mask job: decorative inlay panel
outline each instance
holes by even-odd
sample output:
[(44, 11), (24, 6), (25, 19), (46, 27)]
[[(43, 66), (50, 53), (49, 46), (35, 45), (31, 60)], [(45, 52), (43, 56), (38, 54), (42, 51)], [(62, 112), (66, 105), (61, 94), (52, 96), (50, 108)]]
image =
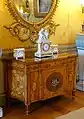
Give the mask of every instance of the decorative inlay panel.
[(41, 64), (41, 68), (45, 70), (50, 69), (54, 69), (59, 66), (59, 67), (65, 65), (66, 65), (66, 60), (60, 61), (62, 60), (53, 61), (52, 59), (51, 63), (49, 62), (43, 63)]
[(9, 87), (11, 90), (11, 94), (9, 94), (13, 97), (16, 97), (21, 100), (24, 100), (25, 92), (24, 93), (25, 85), (25, 80), (26, 76), (25, 71), (25, 67), (24, 63), (19, 62), (19, 64), (17, 60), (16, 62), (14, 61), (11, 66), (10, 64), (8, 65), (10, 70), (8, 71), (8, 75), (9, 77), (8, 78), (10, 79), (9, 83)]
[(54, 72), (56, 73), (52, 73), (51, 76), (50, 74), (47, 80), (46, 81), (46, 86), (49, 91), (54, 92), (58, 89), (61, 88), (62, 84), (63, 86), (63, 77), (60, 72)]
[(17, 70), (12, 70), (12, 83), (11, 96), (16, 97), (21, 100), (24, 100), (24, 96), (25, 82), (25, 76), (24, 72), (16, 71)]
[(38, 64), (33, 64), (35, 65), (30, 65), (31, 72), (32, 71), (38, 71)]

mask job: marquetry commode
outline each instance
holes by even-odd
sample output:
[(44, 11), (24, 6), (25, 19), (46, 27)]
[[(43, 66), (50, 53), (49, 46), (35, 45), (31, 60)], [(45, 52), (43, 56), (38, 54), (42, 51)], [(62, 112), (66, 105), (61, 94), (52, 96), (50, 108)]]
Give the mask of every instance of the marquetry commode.
[(7, 84), (6, 85), (7, 95), (10, 97), (18, 99), (24, 102), (26, 106), (26, 113), (28, 114), (30, 110), (29, 110), (28, 106), (29, 107), (31, 103), (41, 100), (45, 100), (59, 95), (63, 95), (71, 97), (74, 97), (76, 88), (76, 71), (77, 55), (74, 53), (61, 53), (63, 54), (54, 55), (53, 57), (40, 59), (36, 58), (27, 58), (24, 60), (18, 59), (20, 60), (10, 59), (6, 59), (7, 66), (6, 79)]

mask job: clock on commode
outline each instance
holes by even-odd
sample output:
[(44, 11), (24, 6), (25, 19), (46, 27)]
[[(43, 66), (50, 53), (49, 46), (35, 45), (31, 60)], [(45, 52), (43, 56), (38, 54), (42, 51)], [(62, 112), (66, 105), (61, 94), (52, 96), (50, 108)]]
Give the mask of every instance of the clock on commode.
[(36, 53), (35, 52), (35, 56), (40, 58), (48, 56), (52, 56), (51, 47), (51, 42), (48, 38), (48, 34), (49, 35), (47, 30), (45, 30), (42, 28), (39, 32), (39, 38), (37, 42), (38, 46), (38, 49)]

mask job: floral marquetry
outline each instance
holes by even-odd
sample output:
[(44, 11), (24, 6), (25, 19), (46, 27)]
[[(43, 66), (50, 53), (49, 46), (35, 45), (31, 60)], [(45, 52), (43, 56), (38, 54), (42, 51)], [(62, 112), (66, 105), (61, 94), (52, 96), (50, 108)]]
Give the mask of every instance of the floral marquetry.
[(24, 72), (18, 72), (14, 70), (12, 70), (12, 84), (11, 95), (14, 97), (16, 97), (21, 100), (24, 100), (24, 95), (25, 81), (25, 74), (22, 73)]

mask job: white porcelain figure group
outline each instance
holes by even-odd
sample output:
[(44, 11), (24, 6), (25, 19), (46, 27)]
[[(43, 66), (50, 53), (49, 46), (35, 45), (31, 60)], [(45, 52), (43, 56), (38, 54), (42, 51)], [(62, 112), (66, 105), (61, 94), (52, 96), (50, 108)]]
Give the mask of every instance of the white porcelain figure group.
[(39, 39), (38, 40), (40, 43), (45, 41), (48, 40), (49, 33), (48, 32), (48, 31), (42, 28), (41, 29), (38, 34), (39, 35)]
[[(38, 36), (37, 45), (38, 45), (37, 48), (37, 52), (35, 52), (35, 57), (41, 58), (48, 57), (52, 57), (53, 55), (54, 52), (56, 55), (57, 49), (56, 50), (57, 46), (55, 48), (55, 44), (54, 46), (51, 45), (51, 41), (49, 39), (49, 34), (47, 30), (43, 28), (42, 27), (38, 34), (39, 38)], [(52, 46), (52, 47), (51, 48), (51, 46)]]

